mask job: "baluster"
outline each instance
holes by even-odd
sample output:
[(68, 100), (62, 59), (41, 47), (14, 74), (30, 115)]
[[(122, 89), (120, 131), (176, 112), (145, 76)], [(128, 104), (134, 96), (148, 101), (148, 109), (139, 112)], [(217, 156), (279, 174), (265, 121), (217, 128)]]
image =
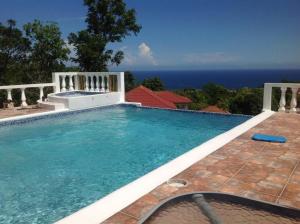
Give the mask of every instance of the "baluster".
[(105, 86), (104, 77), (105, 76), (101, 75), (101, 92), (105, 92)]
[(94, 91), (94, 83), (93, 76), (90, 76), (90, 91)]
[(11, 89), (7, 89), (7, 99), (8, 101), (12, 101)]
[(96, 86), (95, 91), (98, 92), (99, 92), (99, 77), (98, 76), (94, 76), (96, 77)]
[(287, 88), (285, 87), (281, 87), (281, 97), (279, 105), (280, 106), (278, 111), (283, 112), (285, 111), (286, 99), (286, 92)]
[(65, 80), (66, 76), (64, 75), (60, 76), (62, 77), (62, 87), (61, 92), (65, 92), (66, 90), (66, 81)]
[(21, 106), (24, 107), (28, 106), (26, 102), (25, 88), (22, 88), (21, 91), (21, 102), (22, 100)]
[(106, 75), (106, 91), (104, 92), (110, 92), (109, 87), (109, 75)]
[(89, 79), (87, 75), (85, 77), (85, 91), (89, 91)]
[(74, 91), (73, 79), (71, 78), (74, 76), (70, 75), (69, 76), (69, 91)]
[(288, 112), (292, 113), (296, 113), (297, 99), (298, 88), (294, 87), (295, 88), (291, 88), (292, 92), (292, 96), (290, 104), (290, 111)]
[(40, 100), (42, 101), (44, 95), (43, 90), (44, 87), (39, 87), (40, 91)]

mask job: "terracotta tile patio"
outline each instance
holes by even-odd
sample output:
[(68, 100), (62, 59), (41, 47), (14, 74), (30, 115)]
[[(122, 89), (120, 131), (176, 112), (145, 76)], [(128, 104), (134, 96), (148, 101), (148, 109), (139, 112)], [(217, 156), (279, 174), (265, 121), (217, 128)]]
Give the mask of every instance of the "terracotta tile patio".
[[(104, 222), (106, 224), (128, 224), (137, 223), (140, 218), (161, 201), (169, 197), (184, 193), (196, 191), (208, 191), (225, 192), (250, 198), (258, 199), (283, 205), (293, 207), (300, 208), (300, 114), (290, 114), (276, 113), (271, 117), (229, 143), (212, 154), (201, 160), (173, 178), (183, 179), (188, 181), (188, 186), (181, 188), (176, 188), (163, 184)], [(283, 144), (259, 142), (253, 141), (249, 138), (256, 132), (283, 135), (287, 137), (288, 142)]]
[(40, 108), (36, 106), (32, 106), (27, 108), (21, 109), (22, 108), (6, 109), (0, 109), (0, 119), (5, 118), (18, 116), (23, 115), (38, 113), (43, 112), (49, 111), (48, 109)]

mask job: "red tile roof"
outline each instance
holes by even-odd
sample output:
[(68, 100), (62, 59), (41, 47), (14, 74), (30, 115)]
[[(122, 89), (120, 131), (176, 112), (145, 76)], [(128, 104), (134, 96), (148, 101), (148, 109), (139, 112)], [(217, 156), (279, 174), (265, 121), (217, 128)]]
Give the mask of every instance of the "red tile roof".
[(205, 108), (200, 111), (208, 112), (223, 113), (229, 113), (229, 112), (222, 109), (217, 106), (213, 105), (210, 105)]
[(133, 89), (126, 93), (126, 101), (131, 102), (139, 102), (144, 106), (156, 107), (163, 108), (175, 109), (177, 108), (175, 104), (172, 102), (170, 102), (162, 98), (156, 94), (151, 90), (141, 85)]
[(193, 102), (188, 98), (180, 95), (178, 95), (172, 92), (168, 91), (156, 91), (155, 94), (156, 94), (160, 97), (168, 101), (175, 103), (189, 103)]

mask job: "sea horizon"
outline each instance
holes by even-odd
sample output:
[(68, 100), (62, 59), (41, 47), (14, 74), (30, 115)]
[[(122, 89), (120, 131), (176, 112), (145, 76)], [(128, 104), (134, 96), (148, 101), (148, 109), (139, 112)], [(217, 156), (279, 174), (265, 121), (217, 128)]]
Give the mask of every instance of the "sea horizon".
[(162, 81), (167, 89), (176, 90), (174, 89), (193, 88), (200, 88), (204, 85), (208, 83), (213, 83), (222, 85), (227, 88), (236, 89), (246, 87), (254, 88), (258, 87), (262, 87), (264, 83), (270, 82), (274, 82), (291, 81), (291, 82), (300, 81), (300, 69), (214, 69), (207, 69), (199, 70), (135, 70), (131, 71), (134, 76), (138, 82), (142, 82), (144, 79), (154, 77), (159, 77)]

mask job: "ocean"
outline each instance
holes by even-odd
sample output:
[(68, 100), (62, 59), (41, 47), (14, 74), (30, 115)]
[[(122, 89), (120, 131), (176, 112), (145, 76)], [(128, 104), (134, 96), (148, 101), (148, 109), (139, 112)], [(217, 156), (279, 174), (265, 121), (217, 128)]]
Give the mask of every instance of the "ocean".
[(280, 82), (283, 80), (296, 81), (300, 81), (300, 69), (295, 70), (209, 70), (173, 71), (131, 71), (137, 80), (141, 82), (143, 79), (156, 76), (160, 77), (164, 84), (167, 89), (197, 88), (201, 88), (205, 84), (210, 82), (213, 83), (220, 84), (228, 88), (235, 89), (245, 87), (262, 87), (264, 83), (269, 82)]

